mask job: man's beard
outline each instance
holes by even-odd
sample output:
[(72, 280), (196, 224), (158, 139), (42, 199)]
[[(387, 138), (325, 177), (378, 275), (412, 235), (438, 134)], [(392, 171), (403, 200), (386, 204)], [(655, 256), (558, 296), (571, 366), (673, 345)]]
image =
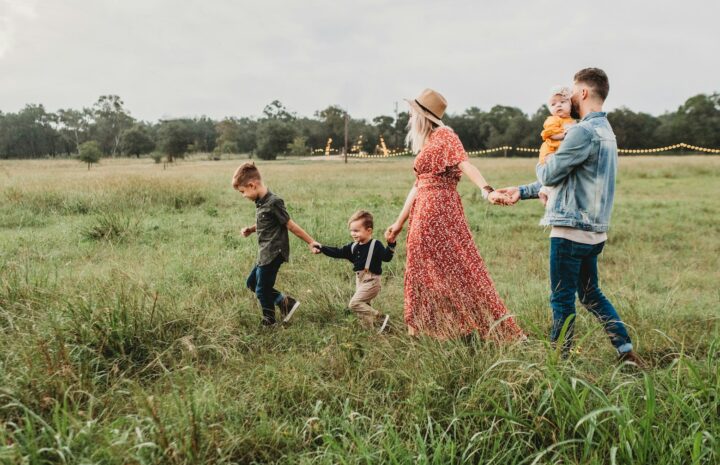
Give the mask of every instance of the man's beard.
[(575, 102), (571, 100), (571, 109), (570, 114), (571, 118), (575, 119), (579, 119), (581, 118), (578, 107), (575, 103)]

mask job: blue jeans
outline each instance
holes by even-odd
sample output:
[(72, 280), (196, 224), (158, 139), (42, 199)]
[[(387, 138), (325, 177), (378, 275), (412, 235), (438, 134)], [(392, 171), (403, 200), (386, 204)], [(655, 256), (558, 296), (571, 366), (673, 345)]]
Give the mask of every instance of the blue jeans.
[(251, 272), (247, 279), (246, 284), (248, 288), (254, 292), (260, 303), (263, 315), (262, 323), (265, 325), (270, 325), (275, 323), (275, 305), (279, 304), (284, 298), (283, 294), (274, 288), (278, 271), (284, 260), (280, 254), (270, 263), (262, 266), (256, 265)]
[(604, 246), (604, 242), (594, 245), (581, 244), (562, 238), (552, 237), (550, 247), (551, 306), (553, 313), (553, 323), (551, 331), (551, 341), (556, 344), (567, 318), (572, 317), (567, 329), (562, 352), (567, 353), (572, 345), (575, 313), (575, 293), (586, 309), (598, 318), (610, 338), (611, 342), (620, 354), (632, 351), (632, 344), (626, 329), (614, 307), (601, 291), (598, 282), (597, 258)]

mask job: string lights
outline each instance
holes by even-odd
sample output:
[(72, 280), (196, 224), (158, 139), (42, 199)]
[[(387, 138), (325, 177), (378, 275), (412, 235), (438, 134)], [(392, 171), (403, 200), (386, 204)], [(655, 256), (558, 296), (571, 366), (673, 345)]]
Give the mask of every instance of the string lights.
[(683, 142), (673, 145), (668, 146), (649, 149), (618, 149), (618, 153), (628, 153), (632, 154), (645, 153), (654, 153), (663, 152), (680, 148), (684, 148), (700, 152), (720, 154), (720, 149), (715, 149), (691, 145)]
[[(691, 145), (684, 142), (668, 146), (646, 149), (618, 149), (618, 153), (625, 154), (635, 154), (656, 153), (665, 152), (677, 149), (684, 148), (693, 151), (716, 154), (720, 154), (720, 149), (716, 149)], [(468, 156), (482, 155), (499, 152), (515, 151), (518, 152), (531, 152), (538, 153), (540, 149), (536, 148), (505, 146), (501, 146), (495, 148), (471, 151), (467, 152)], [(386, 158), (412, 155), (411, 151), (405, 151), (391, 150), (382, 154), (372, 155), (356, 153), (349, 153), (347, 156), (357, 158)]]

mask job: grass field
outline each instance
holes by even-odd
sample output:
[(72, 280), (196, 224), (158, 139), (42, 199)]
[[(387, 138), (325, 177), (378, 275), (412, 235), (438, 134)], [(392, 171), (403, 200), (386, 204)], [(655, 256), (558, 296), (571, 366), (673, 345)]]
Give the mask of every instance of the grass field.
[[(479, 249), (505, 301), (532, 338), (529, 344), (507, 346), (411, 339), (401, 330), (385, 337), (368, 333), (343, 309), (354, 288), (349, 264), (309, 254), (303, 242), (291, 237), (293, 261), (281, 269), (279, 287), (303, 300), (295, 320), (287, 327), (268, 332), (259, 329), (260, 313), (253, 295), (243, 286), (256, 254), (256, 238), (242, 239), (238, 229), (254, 222), (254, 205), (230, 189), (230, 178), (239, 161), (186, 161), (165, 169), (146, 160), (110, 160), (90, 169), (75, 161), (2, 161), (0, 168), (0, 463), (196, 464), (201, 463), (412, 463), (715, 464), (720, 462), (720, 163), (718, 157), (621, 158), (617, 200), (608, 244), (601, 259), (602, 286), (630, 328), (636, 349), (652, 366), (645, 373), (619, 366), (602, 330), (583, 309), (578, 314), (579, 353), (560, 361), (545, 339), (549, 323), (547, 260), (548, 232), (537, 226), (542, 205), (530, 200), (512, 208), (489, 207), (467, 180), (460, 185), (464, 206)], [(259, 162), (270, 188), (285, 198), (293, 219), (324, 244), (347, 243), (346, 218), (359, 207), (373, 211), (380, 233), (396, 216), (413, 179), (411, 159), (348, 164), (294, 161)], [(477, 159), (473, 161), (495, 187), (532, 180), (532, 159)], [(387, 266), (377, 307), (390, 313), (401, 328), (404, 232), (394, 261)]]

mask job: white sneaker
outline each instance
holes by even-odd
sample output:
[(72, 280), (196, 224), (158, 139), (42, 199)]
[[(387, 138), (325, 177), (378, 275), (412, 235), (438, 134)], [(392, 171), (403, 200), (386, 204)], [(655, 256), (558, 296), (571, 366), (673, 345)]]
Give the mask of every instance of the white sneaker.
[(285, 314), (283, 319), (283, 323), (286, 323), (290, 321), (295, 312), (299, 308), (300, 302), (296, 300), (291, 297), (286, 297), (286, 303), (285, 301), (286, 308), (289, 307), (289, 308)]
[(385, 315), (383, 322), (378, 331), (378, 334), (382, 334), (385, 330), (387, 327), (389, 320), (389, 315)]

